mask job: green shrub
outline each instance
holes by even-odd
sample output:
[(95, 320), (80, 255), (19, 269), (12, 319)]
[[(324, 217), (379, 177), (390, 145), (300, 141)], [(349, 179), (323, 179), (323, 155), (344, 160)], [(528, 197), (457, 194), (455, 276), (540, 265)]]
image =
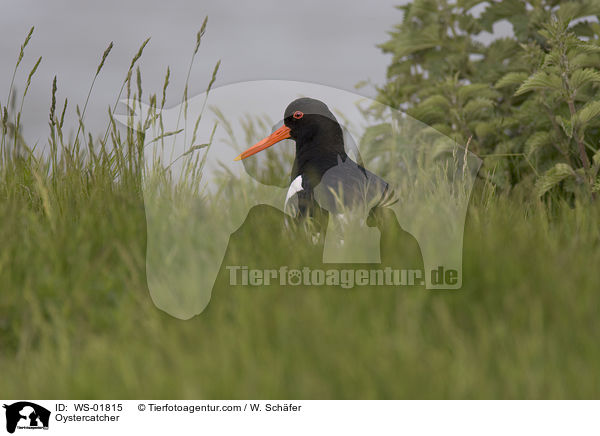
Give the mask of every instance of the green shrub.
[[(600, 101), (598, 94), (600, 83), (600, 1), (560, 2), (556, 0), (510, 0), (486, 2), (475, 0), (417, 0), (399, 8), (404, 11), (403, 20), (391, 34), (390, 40), (381, 45), (382, 51), (393, 54), (393, 60), (388, 69), (388, 83), (378, 90), (381, 103), (404, 109), (410, 115), (429, 124), (463, 144), (470, 139), (469, 148), (485, 159), (480, 175), (501, 188), (508, 189), (520, 183), (540, 197), (555, 188), (564, 194), (591, 196), (600, 189), (598, 174), (600, 167)], [(493, 32), (494, 26), (504, 20), (511, 24), (513, 34), (482, 43), (484, 32)]]

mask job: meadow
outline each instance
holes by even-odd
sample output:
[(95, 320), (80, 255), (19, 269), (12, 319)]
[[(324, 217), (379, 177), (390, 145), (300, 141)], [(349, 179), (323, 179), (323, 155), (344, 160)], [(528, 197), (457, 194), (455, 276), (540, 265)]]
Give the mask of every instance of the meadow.
[[(270, 287), (229, 286), (227, 270), (221, 269), (206, 311), (187, 321), (178, 320), (157, 309), (150, 299), (146, 278), (146, 220), (142, 193), (140, 155), (145, 138), (131, 128), (121, 129), (109, 118), (107, 131), (89, 135), (84, 126), (72, 142), (62, 133), (61, 104), (51, 107), (48, 153), (37, 153), (21, 140), (20, 130), (26, 123), (18, 111), (4, 113), (0, 173), (0, 392), (4, 398), (134, 399), (149, 398), (239, 399), (244, 398), (293, 399), (410, 398), (598, 398), (600, 394), (600, 299), (596, 268), (600, 263), (600, 205), (590, 198), (563, 199), (560, 195), (534, 196), (525, 187), (498, 190), (482, 178), (477, 180), (468, 208), (464, 239), (462, 289), (446, 291), (381, 287)], [(275, 244), (279, 235), (258, 211), (232, 236), (223, 265), (235, 264), (252, 252), (255, 265), (268, 263), (256, 248)], [(127, 71), (123, 90), (135, 89), (135, 65), (143, 46)], [(281, 257), (310, 258), (314, 247), (307, 245)]]

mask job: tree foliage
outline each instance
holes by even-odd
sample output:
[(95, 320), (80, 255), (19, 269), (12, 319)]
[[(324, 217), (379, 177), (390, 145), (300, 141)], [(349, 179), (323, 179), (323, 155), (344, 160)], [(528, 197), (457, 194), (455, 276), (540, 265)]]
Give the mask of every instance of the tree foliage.
[[(600, 1), (516, 0), (489, 1), (471, 0), (417, 0), (399, 7), (404, 13), (403, 19), (390, 34), (390, 39), (381, 46), (382, 50), (393, 55), (386, 84), (379, 89), (379, 101), (404, 111), (465, 145), (471, 137), (470, 149), (485, 159), (480, 174), (501, 188), (509, 188), (518, 184), (535, 187), (534, 192), (541, 196), (552, 190), (569, 191), (579, 195), (594, 195), (599, 186), (600, 152)], [(497, 37), (501, 33), (511, 35)]]

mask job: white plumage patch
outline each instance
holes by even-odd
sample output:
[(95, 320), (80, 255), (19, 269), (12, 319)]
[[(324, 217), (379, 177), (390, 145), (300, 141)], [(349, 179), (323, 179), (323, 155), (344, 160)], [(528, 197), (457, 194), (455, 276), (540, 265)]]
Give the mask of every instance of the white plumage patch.
[(291, 183), (286, 196), (285, 205), (287, 205), (288, 201), (298, 192), (303, 190), (302, 184), (303, 180), (301, 175), (299, 175)]

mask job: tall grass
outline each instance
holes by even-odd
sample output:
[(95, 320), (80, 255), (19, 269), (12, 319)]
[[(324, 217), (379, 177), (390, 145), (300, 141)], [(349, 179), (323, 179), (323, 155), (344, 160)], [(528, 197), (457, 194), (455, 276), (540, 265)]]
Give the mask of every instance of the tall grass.
[[(600, 322), (596, 313), (600, 303), (595, 265), (600, 264), (600, 208), (597, 204), (567, 204), (556, 197), (543, 204), (524, 192), (496, 193), (490, 184), (476, 184), (468, 215), (464, 243), (464, 284), (460, 291), (427, 291), (422, 289), (297, 287), (230, 287), (226, 269), (221, 271), (206, 312), (184, 323), (155, 308), (148, 294), (145, 269), (146, 225), (141, 188), (141, 154), (146, 138), (132, 124), (122, 131), (114, 121), (114, 107), (108, 113), (107, 130), (95, 138), (85, 128), (85, 108), (79, 112), (79, 134), (69, 143), (63, 130), (66, 103), (56, 104), (60, 80), (53, 88), (47, 153), (34, 153), (19, 137), (24, 121), (4, 104), (0, 174), (0, 390), (6, 398), (254, 398), (597, 398), (600, 394)], [(272, 259), (260, 247), (277, 246), (281, 261), (313, 258), (310, 246), (290, 251), (267, 210), (254, 209), (243, 228), (233, 234), (223, 265), (267, 266)], [(143, 47), (134, 57), (121, 88), (141, 103), (141, 79), (131, 79)], [(158, 105), (156, 96), (149, 96), (150, 104)], [(160, 107), (164, 106), (167, 77)]]

